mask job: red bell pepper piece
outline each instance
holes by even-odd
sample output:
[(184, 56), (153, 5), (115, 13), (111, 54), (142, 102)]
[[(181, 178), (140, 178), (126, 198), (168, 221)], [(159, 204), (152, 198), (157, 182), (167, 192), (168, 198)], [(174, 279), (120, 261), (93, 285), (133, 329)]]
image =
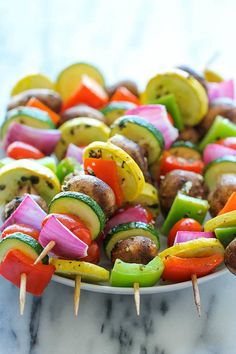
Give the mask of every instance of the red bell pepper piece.
[(190, 171), (201, 174), (203, 170), (204, 166), (204, 165), (203, 161), (199, 160), (188, 159), (180, 157), (177, 157), (173, 155), (168, 151), (164, 151), (164, 152), (161, 159), (160, 166), (160, 175), (164, 176), (169, 172), (176, 169)]
[(34, 260), (24, 254), (18, 250), (10, 250), (5, 256), (0, 266), (0, 274), (5, 278), (14, 284), (15, 286), (20, 287), (21, 274), (25, 273), (27, 277), (26, 290), (30, 293), (36, 296), (40, 296), (50, 281), (55, 271), (55, 267), (52, 265), (44, 265), (41, 263), (34, 265)]
[(26, 158), (38, 159), (42, 158), (45, 156), (40, 150), (29, 144), (23, 143), (25, 142), (15, 141), (8, 146), (7, 149), (6, 154), (7, 152), (7, 156), (17, 160), (20, 159), (28, 159)]
[(110, 186), (113, 190), (116, 198), (116, 202), (118, 206), (121, 206), (123, 201), (123, 195), (119, 181), (116, 164), (115, 161), (106, 160), (93, 158), (88, 158), (84, 160), (84, 169), (86, 174), (92, 174), (103, 181)]
[(108, 96), (105, 90), (96, 81), (89, 77), (85, 75), (84, 74), (78, 88), (66, 102), (65, 101), (62, 108), (62, 112), (67, 109), (71, 107), (82, 103), (90, 106), (94, 108), (99, 109), (106, 105), (108, 101)]
[(230, 196), (225, 205), (220, 211), (218, 214), (219, 215), (230, 212), (236, 210), (236, 192), (233, 192)]
[(135, 104), (140, 105), (140, 102), (138, 98), (130, 91), (125, 87), (121, 86), (119, 87), (118, 87), (113, 95), (110, 100), (111, 102), (114, 101), (122, 101), (131, 102)]
[(181, 282), (185, 281), (190, 280), (192, 275), (196, 274), (197, 277), (201, 277), (206, 275), (212, 273), (215, 269), (218, 266), (222, 263), (224, 258), (222, 254), (216, 254), (208, 257), (196, 258), (182, 258), (174, 256), (168, 256), (164, 261), (165, 268), (162, 275), (162, 279), (174, 282)]
[(60, 116), (53, 111), (39, 100), (37, 98), (33, 97), (27, 102), (26, 106), (36, 108), (41, 110), (47, 112), (51, 119), (54, 124), (57, 124), (60, 120)]

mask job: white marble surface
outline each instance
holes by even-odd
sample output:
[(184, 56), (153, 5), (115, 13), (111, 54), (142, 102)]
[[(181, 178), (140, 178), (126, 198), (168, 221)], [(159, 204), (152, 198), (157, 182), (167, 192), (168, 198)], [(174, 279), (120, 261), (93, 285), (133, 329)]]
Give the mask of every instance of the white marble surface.
[(163, 295), (141, 296), (141, 317), (136, 317), (133, 296), (124, 296), (96, 294), (82, 291), (79, 314), (78, 318), (74, 318), (72, 300), (74, 290), (52, 282), (41, 299), (28, 296), (25, 314), (22, 318), (18, 310), (18, 290), (2, 279), (0, 279), (0, 354), (11, 354), (53, 354), (72, 354), (76, 353), (87, 354), (97, 353), (102, 354), (206, 354), (235, 354), (235, 306), (236, 280), (232, 275), (227, 275), (200, 286), (201, 293), (203, 313), (199, 320), (193, 303), (192, 290), (188, 289)]
[[(235, 12), (236, 6), (234, 0), (167, 0), (163, 1), (155, 0), (64, 0), (1, 0), (0, 5), (0, 102), (2, 111), (11, 87), (16, 79), (28, 72), (41, 71), (54, 78), (62, 67), (74, 61), (84, 60), (95, 63), (104, 71), (109, 82), (127, 76), (136, 79), (142, 87), (149, 77), (162, 67), (183, 63), (192, 64), (201, 69), (213, 53), (220, 51), (221, 55), (216, 65), (222, 72), (229, 76), (236, 76), (235, 57)], [(18, 290), (0, 278), (0, 354), (172, 354), (235, 354), (236, 279), (230, 274), (200, 286), (202, 300), (203, 314), (200, 320), (196, 315), (191, 289), (161, 295), (143, 296), (141, 300), (141, 317), (137, 318), (135, 312), (133, 298), (128, 296), (114, 296), (82, 292), (79, 317), (74, 319), (72, 301), (73, 293), (72, 289), (52, 282), (41, 299), (33, 299), (29, 294), (24, 317), (20, 317), (18, 309)]]

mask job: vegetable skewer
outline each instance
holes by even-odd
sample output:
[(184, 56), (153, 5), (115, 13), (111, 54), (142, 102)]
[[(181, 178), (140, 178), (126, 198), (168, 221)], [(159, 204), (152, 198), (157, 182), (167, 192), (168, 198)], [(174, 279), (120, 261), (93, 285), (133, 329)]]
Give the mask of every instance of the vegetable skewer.
[[(26, 298), (26, 291), (27, 275), (24, 273), (21, 274), (20, 283), (20, 291), (19, 296), (20, 310), (20, 314), (23, 315), (24, 313), (25, 304)], [(44, 249), (35, 261), (34, 264), (35, 265), (39, 263), (50, 251), (55, 245), (55, 241), (50, 241), (50, 243)]]
[[(81, 275), (76, 275), (75, 277), (75, 281), (74, 298), (74, 313), (77, 318), (78, 315), (79, 306), (80, 296)], [(39, 263), (56, 245), (56, 242), (52, 240), (46, 245), (46, 246), (42, 252), (38, 257), (34, 263), (35, 264)]]

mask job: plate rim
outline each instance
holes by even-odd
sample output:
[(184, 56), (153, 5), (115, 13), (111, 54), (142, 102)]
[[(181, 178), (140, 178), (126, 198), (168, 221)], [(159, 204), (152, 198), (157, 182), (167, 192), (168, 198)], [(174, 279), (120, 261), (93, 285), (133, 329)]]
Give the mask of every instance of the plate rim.
[[(134, 293), (133, 288), (119, 287), (113, 287), (109, 285), (95, 284), (81, 282), (81, 289), (84, 290), (96, 293), (110, 294), (117, 295), (133, 295)], [(158, 285), (150, 287), (140, 287), (140, 294), (151, 294), (166, 293), (181, 290), (192, 286), (192, 282), (190, 280), (184, 282), (165, 285)], [(209, 281), (217, 278), (228, 273), (228, 269), (225, 267), (211, 274), (205, 276), (198, 279), (198, 284), (202, 284)], [(58, 275), (55, 275), (51, 278), (54, 282), (65, 285), (70, 287), (74, 287), (74, 280), (62, 277)]]

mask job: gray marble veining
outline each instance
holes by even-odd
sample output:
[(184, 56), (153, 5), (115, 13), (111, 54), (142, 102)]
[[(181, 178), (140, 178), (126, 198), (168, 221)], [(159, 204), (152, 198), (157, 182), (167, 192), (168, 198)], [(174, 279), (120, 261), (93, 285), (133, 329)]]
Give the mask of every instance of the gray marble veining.
[(76, 353), (87, 354), (167, 354), (171, 353), (178, 354), (235, 354), (235, 306), (236, 280), (232, 275), (227, 275), (200, 286), (203, 312), (201, 319), (197, 316), (193, 301), (192, 290), (188, 289), (161, 295), (146, 295), (141, 297), (141, 312), (140, 319), (136, 316), (133, 297), (128, 296), (96, 294), (82, 291), (79, 314), (78, 318), (74, 318), (73, 309), (73, 289), (55, 283), (51, 283), (42, 298), (33, 298), (27, 295), (27, 301), (25, 315), (20, 317), (18, 307), (18, 290), (0, 278), (0, 286), (2, 290), (0, 296), (0, 354), (49, 354), (53, 353), (62, 354), (72, 354)]

